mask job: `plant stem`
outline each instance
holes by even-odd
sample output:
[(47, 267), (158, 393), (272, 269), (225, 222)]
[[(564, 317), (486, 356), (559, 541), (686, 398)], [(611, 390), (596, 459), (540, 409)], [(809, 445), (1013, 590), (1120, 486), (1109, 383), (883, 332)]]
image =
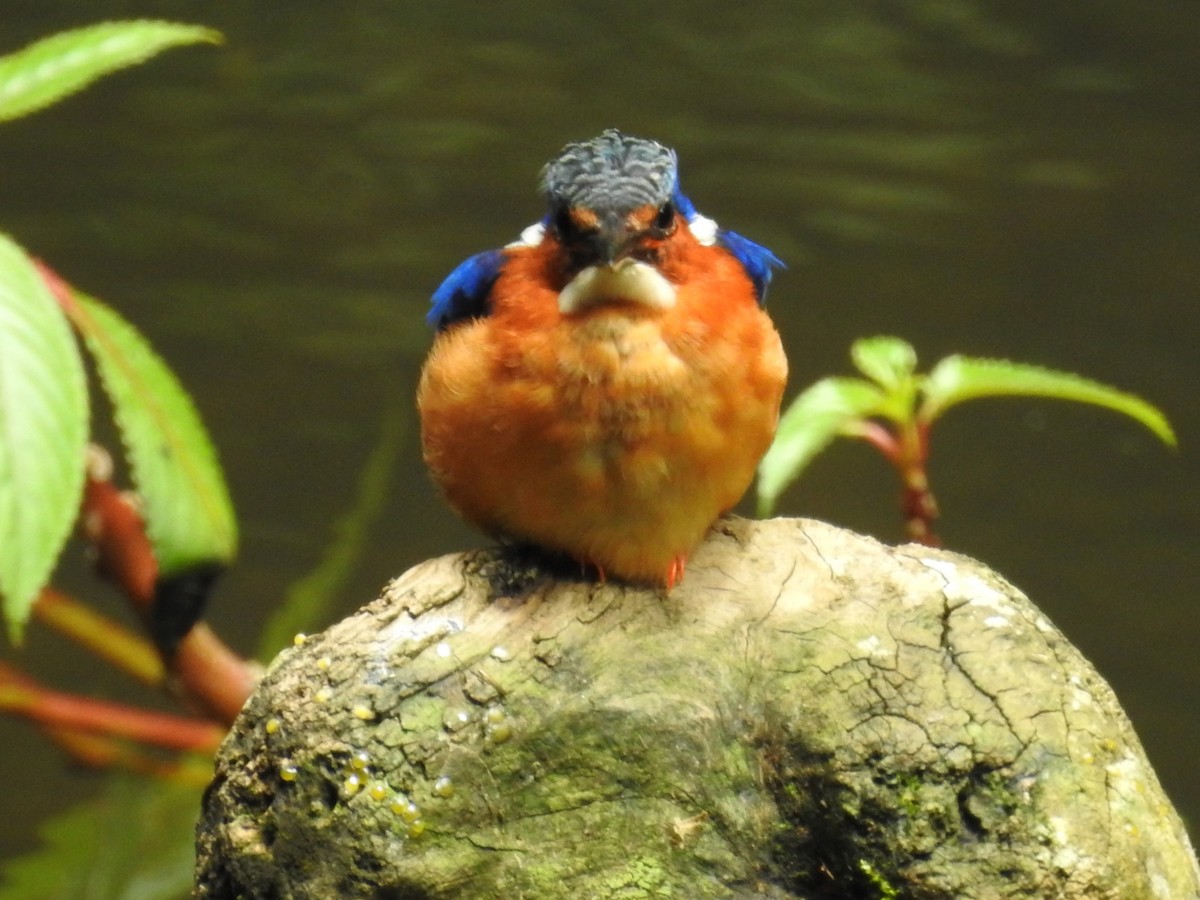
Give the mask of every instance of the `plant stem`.
[[(97, 550), (97, 570), (117, 584), (143, 616), (149, 616), (154, 598), (158, 566), (140, 516), (133, 501), (108, 480), (108, 469), (101, 458), (102, 450), (94, 448), (89, 465), (81, 519), (85, 534)], [(184, 700), (216, 721), (230, 725), (261, 677), (261, 667), (236, 655), (205, 623), (197, 623), (180, 641), (167, 665)]]
[(89, 446), (87, 470), (80, 522), (82, 533), (96, 550), (96, 568), (99, 573), (120, 588), (141, 616), (148, 614), (154, 597), (158, 566), (135, 501), (130, 495), (120, 492), (110, 481), (112, 466), (111, 459), (103, 448), (93, 444)]
[(847, 433), (865, 440), (877, 449), (899, 470), (903, 464), (903, 449), (894, 432), (888, 427), (877, 421), (866, 419), (855, 422), (853, 429), (848, 429)]
[(940, 546), (941, 542), (933, 527), (938, 515), (938, 505), (930, 486), (927, 472), (929, 427), (928, 423), (917, 421), (907, 423), (901, 428), (900, 443), (901, 450), (897, 466), (903, 484), (902, 505), (906, 533), (910, 540), (929, 546)]
[(119, 769), (164, 780), (204, 787), (211, 779), (211, 761), (196, 757), (172, 758), (165, 759), (140, 751), (126, 741), (73, 729), (49, 727), (43, 729), (44, 733), (64, 750), (76, 763), (93, 768), (110, 770)]
[(166, 674), (161, 658), (151, 643), (147, 640), (91, 609), (77, 600), (52, 588), (44, 588), (33, 608), (35, 617), (139, 681), (150, 686), (160, 686), (165, 682)]
[(887, 425), (877, 420), (863, 419), (854, 422), (844, 433), (865, 440), (881, 452), (897, 471), (902, 483), (901, 508), (906, 534), (909, 540), (931, 546), (940, 546), (940, 540), (932, 527), (938, 516), (938, 506), (929, 484), (927, 470), (929, 425), (920, 421), (888, 421)]
[(24, 716), (44, 728), (73, 730), (119, 737), (170, 749), (212, 753), (224, 736), (224, 729), (213, 723), (166, 714), (149, 712), (119, 704), (53, 691), (44, 687), (7, 664), (0, 662), (0, 708), (10, 713)]
[(205, 622), (198, 622), (181, 640), (171, 664), (171, 670), (180, 683), (185, 699), (209, 717), (227, 726), (231, 725), (262, 677), (263, 669), (258, 663), (243, 658), (230, 649)]

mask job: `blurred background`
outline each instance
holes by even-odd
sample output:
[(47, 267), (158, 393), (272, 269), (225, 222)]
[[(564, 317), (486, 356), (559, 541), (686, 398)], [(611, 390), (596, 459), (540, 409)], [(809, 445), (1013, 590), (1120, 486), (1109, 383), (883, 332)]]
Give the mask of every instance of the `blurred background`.
[[(986, 401), (956, 409), (935, 429), (931, 470), (946, 546), (986, 561), (1028, 593), (1115, 687), (1168, 791), (1194, 832), (1200, 822), (1200, 662), (1196, 587), (1200, 579), (1200, 416), (1195, 399), (1200, 370), (1200, 4), (1106, 0), (1053, 4), (1020, 0), (778, 0), (736, 12), (730, 3), (314, 3), (5, 0), (0, 53), (57, 30), (110, 18), (163, 17), (220, 28), (225, 46), (174, 50), (41, 114), (0, 128), (0, 229), (137, 324), (178, 372), (203, 413), (226, 468), (244, 531), (240, 557), (211, 603), (209, 622), (245, 654), (292, 584), (320, 562), (372, 456), (392, 462), (387, 494), (328, 620), (373, 599), (386, 580), (425, 558), (482, 543), (437, 499), (420, 462), (413, 391), (430, 335), (422, 321), (432, 289), (466, 255), (507, 242), (539, 215), (538, 169), (564, 144), (614, 126), (676, 147), (685, 188), (702, 212), (770, 247), (787, 262), (769, 297), (792, 364), (789, 398), (820, 376), (848, 372), (847, 347), (858, 336), (895, 333), (914, 343), (926, 367), (949, 352), (1006, 357), (1078, 372), (1140, 394), (1169, 414), (1182, 443), (1171, 453), (1137, 424), (1103, 411), (1041, 401)], [(70, 769), (31, 727), (0, 719), (0, 757), (8, 776), (0, 826), (0, 860), (35, 849), (43, 823), (101, 790), (105, 777)], [(870, 448), (836, 444), (784, 498), (780, 513), (817, 517), (894, 542), (902, 538), (894, 475)], [(134, 702), (154, 702), (36, 626), (23, 648), (0, 653), (56, 687)], [(90, 580), (78, 549), (69, 552), (57, 582), (123, 617), (120, 602)]]

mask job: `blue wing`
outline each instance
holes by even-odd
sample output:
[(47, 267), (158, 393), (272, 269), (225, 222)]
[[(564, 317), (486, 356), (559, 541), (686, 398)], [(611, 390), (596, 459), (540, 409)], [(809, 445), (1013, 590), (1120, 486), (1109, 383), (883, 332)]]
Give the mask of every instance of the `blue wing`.
[(678, 210), (684, 217), (689, 222), (696, 218), (698, 212), (690, 199), (682, 192), (677, 182), (672, 195), (672, 199)]
[(461, 320), (485, 316), (489, 313), (488, 296), (503, 267), (506, 257), (503, 250), (497, 249), (477, 254), (460, 263), (441, 284), (432, 296), (431, 308), (426, 318), (427, 323), (439, 331)]
[[(784, 263), (769, 249), (735, 232), (721, 228), (708, 220), (710, 226), (716, 229), (716, 242), (730, 252), (742, 265), (753, 283), (760, 306), (765, 304), (767, 290), (775, 268), (785, 268)], [(689, 223), (699, 219), (700, 215), (690, 199), (684, 195), (677, 184), (673, 192), (672, 199), (677, 208)]]
[(767, 290), (775, 268), (785, 268), (784, 263), (769, 249), (733, 231), (721, 229), (717, 233), (717, 242), (739, 260), (749, 276), (754, 286), (760, 306), (765, 305)]

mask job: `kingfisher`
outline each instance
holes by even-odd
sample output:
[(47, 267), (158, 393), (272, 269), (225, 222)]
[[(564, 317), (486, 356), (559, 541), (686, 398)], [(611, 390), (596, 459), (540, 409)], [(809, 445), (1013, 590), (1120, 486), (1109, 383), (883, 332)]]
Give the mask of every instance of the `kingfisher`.
[(565, 554), (606, 578), (671, 588), (682, 578), (687, 560), (714, 522), (743, 496), (775, 432), (788, 367), (779, 336), (763, 307), (773, 270), (784, 265), (770, 250), (702, 215), (679, 187), (677, 154), (665, 145), (610, 129), (592, 139), (568, 144), (541, 171), (545, 215), (506, 246), (476, 254), (457, 266), (433, 293), (428, 320), (437, 332), (419, 381), (418, 398), (424, 459), (447, 501), (465, 520), (488, 534)]

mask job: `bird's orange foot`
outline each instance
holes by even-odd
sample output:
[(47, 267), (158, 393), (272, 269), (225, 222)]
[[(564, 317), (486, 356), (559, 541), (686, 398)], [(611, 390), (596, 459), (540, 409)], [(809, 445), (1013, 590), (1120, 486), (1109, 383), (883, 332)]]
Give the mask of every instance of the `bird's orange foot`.
[(668, 591), (672, 589), (683, 577), (687, 561), (686, 555), (682, 554), (677, 554), (672, 560), (667, 570), (665, 577), (665, 583)]

